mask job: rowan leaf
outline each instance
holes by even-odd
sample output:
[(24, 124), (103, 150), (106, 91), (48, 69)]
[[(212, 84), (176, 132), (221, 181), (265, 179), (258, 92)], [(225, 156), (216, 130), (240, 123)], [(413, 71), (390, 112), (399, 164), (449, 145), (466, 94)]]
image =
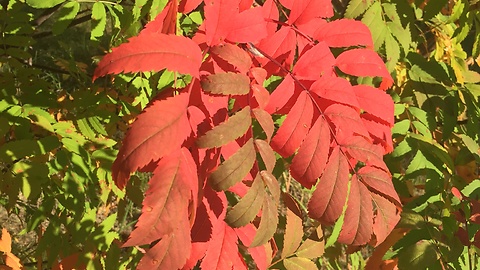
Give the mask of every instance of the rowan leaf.
[(358, 136), (353, 136), (348, 139), (345, 142), (341, 143), (343, 149), (354, 158), (360, 161), (365, 163), (367, 165), (372, 165), (382, 169), (387, 172), (389, 171), (385, 164), (383, 160), (383, 150), (381, 146), (375, 145), (369, 142), (365, 138)]
[(392, 98), (388, 94), (384, 93), (373, 87), (365, 85), (357, 85), (353, 86), (353, 90), (357, 98), (359, 105), (361, 109), (384, 121), (392, 127), (394, 123), (394, 104)]
[(337, 135), (342, 135), (348, 138), (353, 134), (357, 134), (369, 138), (369, 134), (362, 122), (359, 114), (356, 110), (351, 107), (335, 103), (325, 108), (324, 115), (326, 116), (335, 124), (336, 130)]
[(257, 139), (253, 142), (255, 142), (255, 146), (261, 157), (265, 165), (266, 170), (270, 173), (272, 172), (275, 166), (276, 162), (276, 157), (274, 152), (270, 145), (266, 142), (267, 141)]
[(233, 42), (245, 43), (258, 41), (267, 35), (266, 22), (263, 17), (263, 12), (261, 8), (251, 8), (239, 13), (238, 6), (238, 1), (234, 0), (207, 0), (204, 8), (205, 16), (205, 32), (207, 45), (214, 46), (222, 43), (226, 40)]
[(393, 185), (390, 174), (380, 169), (370, 166), (366, 166), (361, 168), (356, 172), (359, 177), (360, 181), (370, 188), (375, 190), (375, 192), (380, 194), (388, 198), (398, 205), (400, 205), (400, 199)]
[(293, 68), (293, 72), (298, 79), (315, 80), (319, 79), (322, 76), (335, 76), (334, 73), (335, 58), (329, 48), (325, 42), (320, 42), (302, 54)]
[(292, 176), (303, 185), (308, 188), (314, 185), (323, 172), (325, 168), (327, 161), (330, 148), (330, 131), (328, 123), (323, 117), (319, 117), (315, 122), (300, 147), (297, 154), (294, 157), (291, 164), (290, 169)]
[[(179, 148), (184, 141), (191, 132), (190, 125), (187, 116), (187, 108), (189, 97), (189, 93), (183, 92), (175, 96), (162, 99), (155, 101), (139, 115), (126, 135), (116, 159), (112, 167), (112, 171), (113, 177), (117, 185), (121, 188), (125, 186), (129, 178), (130, 174), (138, 169), (147, 165), (151, 162), (157, 160)], [(155, 149), (155, 151), (150, 150)]]
[(257, 175), (247, 193), (240, 201), (229, 210), (226, 216), (226, 222), (230, 225), (235, 228), (241, 227), (246, 225), (254, 219), (258, 213), (262, 206), (263, 201), (265, 196), (265, 190), (263, 182), (260, 176), (261, 175)]
[(368, 48), (373, 48), (373, 43), (372, 36), (368, 27), (364, 24), (362, 22), (349, 19), (338, 19), (340, 20), (335, 20), (322, 25), (320, 27), (314, 34), (313, 38), (319, 41), (323, 41), (330, 47), (347, 47), (361, 45), (365, 46)]
[(219, 220), (214, 228), (212, 236), (212, 241), (211, 239), (205, 256), (202, 260), (200, 267), (202, 269), (246, 269), (241, 255), (238, 251), (238, 240), (235, 231), (231, 228), (223, 221)]
[[(251, 255), (256, 265), (259, 270), (266, 270), (271, 260), (267, 260), (266, 246), (260, 246), (247, 249), (249, 254)], [(243, 245), (247, 247), (250, 246), (253, 240), (256, 233), (256, 229), (253, 224), (249, 224), (243, 227), (234, 229), (238, 237), (242, 242)], [(268, 242), (266, 245), (269, 245)]]
[(307, 270), (316, 269), (317, 267), (315, 263), (310, 260), (306, 258), (300, 257), (290, 257), (292, 258), (288, 258), (283, 261), (284, 265), (287, 270)]
[(190, 253), (191, 247), (191, 241), (189, 233), (188, 234), (189, 228), (188, 223), (184, 224), (176, 224), (179, 228), (173, 233), (166, 235), (148, 251), (146, 253), (142, 258), (137, 266), (137, 269), (142, 270), (159, 269), (157, 270), (166, 269), (179, 269), (183, 267)]
[(168, 35), (159, 33), (149, 33), (130, 38), (128, 43), (125, 43), (115, 48), (100, 61), (94, 73), (93, 80), (108, 74), (116, 74), (124, 72), (159, 71), (165, 69), (191, 75), (198, 78), (200, 66), (202, 62), (202, 54), (199, 47), (195, 42), (188, 38), (181, 36)]
[(267, 188), (267, 195), (270, 196), (273, 202), (278, 205), (279, 204), (280, 196), (280, 185), (277, 179), (270, 172), (266, 171), (262, 170), (264, 171), (260, 171), (260, 177), (261, 175), (263, 181)]
[(339, 242), (351, 245), (364, 245), (368, 243), (372, 237), (373, 215), (373, 208), (371, 199), (368, 193), (370, 193), (363, 183), (359, 182), (355, 174), (350, 181), (351, 185), (348, 197), (347, 208), (345, 214), (344, 221), (338, 240)]
[(8, 231), (4, 228), (2, 228), (2, 231), (0, 239), (0, 252), (6, 253), (10, 253), (11, 251), (11, 244), (12, 240), (10, 235)]
[(233, 95), (247, 95), (250, 91), (250, 79), (245, 75), (237, 73), (229, 73), (220, 73), (212, 74), (207, 76), (201, 81), (202, 89), (207, 92), (212, 94)]
[(267, 138), (267, 142), (270, 142), (272, 136), (275, 128), (273, 120), (271, 116), (268, 112), (264, 110), (259, 108), (256, 108), (252, 110), (252, 111), (255, 118), (259, 123), (265, 133)]
[(215, 127), (204, 135), (199, 138), (196, 143), (201, 148), (211, 148), (220, 147), (227, 144), (232, 141), (244, 135), (247, 130), (251, 127), (250, 107), (246, 105), (246, 107), (239, 111), (229, 118), (224, 122)]
[(277, 87), (273, 92), (270, 97), (269, 102), (264, 110), (270, 114), (280, 113), (286, 106), (289, 101), (294, 97), (295, 93), (295, 83), (293, 79), (290, 75), (287, 75), (281, 83)]
[(336, 65), (341, 71), (350, 75), (359, 76), (382, 77), (382, 82), (379, 88), (382, 90), (386, 90), (388, 88), (393, 85), (393, 79), (386, 68), (385, 64), (376, 52), (372, 50), (366, 49), (354, 49), (345, 51), (339, 55), (336, 59)]
[(373, 0), (353, 0), (349, 1), (348, 5), (345, 11), (345, 17), (350, 18), (355, 18), (359, 16), (365, 12), (371, 4), (372, 4)]
[(252, 61), (248, 53), (237, 46), (232, 44), (227, 43), (225, 44), (220, 44), (213, 47), (210, 51), (215, 55), (226, 61), (230, 64), (237, 68), (240, 73), (245, 73), (249, 70), (252, 65)]
[(287, 208), (286, 219), (286, 225), (284, 237), (283, 248), (281, 258), (285, 258), (295, 253), (300, 244), (302, 240), (303, 234), (303, 223), (302, 219), (298, 216), (291, 210)]
[(294, 24), (298, 25), (301, 24), (306, 23), (312, 19), (320, 17), (325, 18), (329, 18), (334, 15), (333, 10), (333, 6), (330, 0), (297, 0), (293, 1), (289, 0), (280, 1), (288, 8), (291, 9), (288, 20), (288, 24)]
[(376, 246), (383, 242), (400, 220), (400, 215), (397, 211), (397, 207), (391, 202), (387, 199), (381, 196), (371, 192), (371, 197), (376, 210), (376, 214), (374, 218), (373, 231), (376, 237)]
[(310, 129), (313, 116), (313, 104), (310, 98), (305, 92), (301, 92), (299, 96), (285, 120), (272, 140), (271, 143), (272, 148), (278, 153), (284, 157), (287, 157), (293, 154), (298, 148)]
[[(182, 148), (163, 158), (159, 162), (149, 182), (149, 187), (147, 191), (143, 202), (142, 213), (136, 225), (135, 229), (131, 234), (124, 246), (131, 246), (148, 244), (162, 237), (172, 234), (185, 234), (189, 235), (189, 206), (190, 202), (196, 200), (198, 192), (198, 180), (195, 163), (190, 153), (186, 148)], [(189, 248), (186, 246), (179, 246), (179, 248)], [(194, 203), (193, 209), (196, 209), (196, 203)], [(181, 228), (187, 231), (178, 231)], [(181, 227), (184, 223), (187, 227)], [(172, 240), (167, 237), (167, 241)]]
[(349, 171), (348, 162), (344, 155), (341, 151), (339, 147), (334, 147), (324, 171), (308, 204), (308, 208), (309, 216), (327, 224), (333, 224), (338, 217), (342, 214), (343, 208), (346, 201), (349, 177)]
[(212, 187), (216, 190), (226, 190), (242, 180), (248, 173), (252, 167), (255, 161), (256, 155), (255, 150), (252, 139), (250, 139), (236, 152), (225, 161), (210, 175), (209, 180)]
[(317, 241), (310, 239), (306, 239), (300, 246), (296, 252), (294, 253), (299, 257), (313, 259), (317, 258), (323, 255), (325, 250), (325, 242), (323, 241)]
[(254, 239), (249, 247), (254, 247), (262, 245), (268, 242), (273, 236), (276, 230), (278, 222), (278, 203), (268, 196), (266, 196), (263, 203), (262, 208), (262, 214), (259, 226), (257, 230), (257, 234), (256, 234)]
[(349, 105), (355, 108), (360, 108), (359, 101), (358, 101), (352, 86), (349, 81), (343, 78), (339, 77), (322, 76), (322, 77), (314, 82), (309, 90), (315, 93), (322, 98), (327, 99), (332, 101)]

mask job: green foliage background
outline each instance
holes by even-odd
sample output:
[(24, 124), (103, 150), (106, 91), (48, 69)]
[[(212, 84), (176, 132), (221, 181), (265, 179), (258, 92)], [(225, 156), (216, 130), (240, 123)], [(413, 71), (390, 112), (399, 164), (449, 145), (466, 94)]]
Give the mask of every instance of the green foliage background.
[[(117, 152), (117, 144), (123, 137), (128, 125), (158, 92), (173, 83), (174, 77), (171, 72), (128, 74), (91, 82), (93, 70), (101, 56), (141, 30), (146, 23), (162, 10), (167, 0), (122, 0), (102, 1), (72, 0), (11, 0), (0, 2), (0, 203), (11, 215), (16, 214), (23, 220), (24, 230), (19, 233), (35, 232), (32, 251), (15, 250), (25, 266), (50, 267), (62, 258), (80, 258), (79, 263), (91, 269), (116, 269), (133, 268), (141, 256), (141, 248), (120, 248), (138, 216), (148, 175), (134, 175), (125, 192), (117, 189), (112, 181), (110, 168)], [(389, 92), (395, 102), (394, 151), (386, 157), (396, 188), (404, 203), (402, 219), (397, 227), (405, 235), (395, 241), (382, 259), (398, 264), (399, 269), (479, 269), (480, 226), (478, 201), (480, 193), (479, 167), (480, 161), (480, 2), (476, 0), (335, 0), (336, 19), (342, 17), (359, 19), (371, 29), (376, 49), (383, 57), (396, 82)], [(317, 267), (324, 269), (363, 269), (373, 249), (350, 250), (329, 240), (324, 255), (316, 261)], [(283, 191), (288, 192), (303, 206), (311, 191), (300, 189), (285, 172), (280, 179)], [(179, 30), (188, 37), (202, 21), (202, 14), (196, 11), (179, 19)], [(280, 244), (287, 214), (283, 213), (277, 236)], [(451, 191), (454, 186), (466, 197), (454, 197)], [(311, 222), (305, 217), (303, 221), (306, 236)], [(274, 266), (280, 268), (286, 267), (279, 258)], [(335, 230), (325, 233), (334, 240)]]

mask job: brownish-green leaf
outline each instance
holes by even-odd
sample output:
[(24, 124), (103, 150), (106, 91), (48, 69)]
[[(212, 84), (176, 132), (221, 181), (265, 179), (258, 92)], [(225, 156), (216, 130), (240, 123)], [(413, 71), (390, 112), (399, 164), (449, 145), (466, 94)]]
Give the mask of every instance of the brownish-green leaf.
[(213, 148), (222, 146), (244, 135), (247, 130), (251, 125), (250, 109), (249, 105), (235, 114), (227, 120), (219, 125), (215, 127), (197, 140), (197, 145), (201, 148)]
[(229, 188), (238, 182), (242, 180), (248, 173), (252, 167), (255, 161), (256, 156), (255, 149), (253, 145), (253, 139), (249, 139), (241, 148), (218, 167), (209, 177), (212, 187), (217, 190), (225, 190)]
[(287, 270), (306, 270), (317, 269), (317, 267), (314, 262), (306, 258), (296, 257), (291, 257), (293, 258), (288, 258), (284, 260), (284, 265)]
[(245, 95), (249, 93), (250, 89), (250, 79), (245, 75), (237, 73), (219, 73), (210, 75), (204, 78), (201, 82), (202, 87), (204, 91), (212, 94), (231, 95)]
[(283, 250), (281, 256), (283, 259), (291, 255), (296, 251), (300, 244), (302, 240), (303, 232), (303, 223), (302, 218), (298, 216), (291, 210), (287, 208), (286, 222), (286, 226), (284, 238), (284, 243)]
[(241, 227), (246, 225), (253, 220), (258, 213), (262, 205), (265, 195), (265, 190), (263, 182), (260, 176), (258, 175), (254, 180), (252, 185), (245, 196), (234, 206), (231, 209), (226, 216), (227, 223), (233, 227)]
[(262, 210), (262, 214), (261, 221), (254, 239), (250, 247), (254, 247), (262, 245), (269, 241), (273, 236), (276, 230), (278, 222), (278, 214), (277, 210), (278, 208), (278, 204), (270, 198), (267, 195), (264, 199)]
[(274, 168), (276, 163), (276, 159), (274, 151), (266, 141), (258, 139), (255, 140), (255, 145), (257, 150), (262, 158), (263, 161), (268, 172), (272, 172)]

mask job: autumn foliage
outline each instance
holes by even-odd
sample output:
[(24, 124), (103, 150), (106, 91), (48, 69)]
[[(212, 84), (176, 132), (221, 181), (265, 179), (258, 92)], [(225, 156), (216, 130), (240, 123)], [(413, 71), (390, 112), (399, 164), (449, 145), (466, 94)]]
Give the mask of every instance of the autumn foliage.
[[(260, 7), (251, 0), (185, 0), (181, 2), (171, 0), (164, 9), (140, 34), (114, 49), (102, 59), (93, 78), (124, 72), (160, 71), (166, 69), (177, 73), (177, 79), (186, 82), (186, 87), (171, 87), (160, 93), (138, 117), (127, 132), (113, 166), (113, 177), (119, 187), (124, 189), (133, 171), (152, 172), (139, 221), (124, 246), (150, 245), (138, 267), (142, 269), (190, 269), (199, 263), (202, 269), (247, 269), (246, 264), (238, 247), (244, 245), (259, 269), (267, 269), (272, 253), (272, 238), (277, 226), (281, 193), (274, 171), (278, 155), (289, 161), (289, 170), (294, 179), (307, 188), (316, 187), (308, 206), (308, 215), (326, 225), (333, 225), (342, 215), (343, 221), (338, 241), (352, 246), (371, 245), (376, 246), (383, 242), (399, 221), (401, 204), (382, 156), (393, 150), (391, 128), (394, 124), (392, 99), (384, 91), (394, 83), (382, 59), (373, 49), (372, 37), (368, 28), (361, 22), (349, 19), (331, 20), (333, 9), (329, 0), (268, 0)], [(204, 21), (192, 37), (176, 35), (177, 12), (187, 14), (195, 9), (203, 9)], [(371, 83), (362, 84), (358, 77), (372, 77)], [(278, 84), (271, 84), (272, 78), (277, 78)]]

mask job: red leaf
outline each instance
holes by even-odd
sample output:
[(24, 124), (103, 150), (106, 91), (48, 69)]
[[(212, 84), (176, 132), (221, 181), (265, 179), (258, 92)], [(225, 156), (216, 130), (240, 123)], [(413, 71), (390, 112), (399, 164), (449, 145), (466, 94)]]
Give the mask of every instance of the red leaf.
[(370, 136), (373, 140), (373, 143), (383, 146), (384, 150), (384, 155), (393, 151), (393, 143), (392, 138), (391, 127), (389, 124), (385, 124), (382, 120), (380, 123), (378, 118), (368, 113), (362, 113), (361, 117), (363, 124), (366, 128), (370, 134)]
[(360, 105), (360, 108), (384, 121), (393, 128), (394, 120), (394, 104), (392, 98), (387, 94), (378, 90), (378, 89), (365, 85), (357, 85), (352, 87)]
[(179, 12), (184, 13), (182, 14), (187, 14), (191, 12), (197, 8), (203, 1), (204, 0), (180, 0), (179, 8)]
[(185, 147), (161, 159), (152, 177), (149, 182), (149, 187), (147, 191), (143, 202), (142, 213), (136, 225), (135, 229), (131, 234), (124, 246), (131, 246), (148, 244), (160, 238), (173, 233), (190, 235), (189, 230), (189, 225), (186, 226), (186, 231), (178, 231), (179, 224), (189, 224), (189, 205), (193, 200), (193, 209), (196, 209), (196, 202), (198, 191), (198, 180), (196, 172), (196, 166), (190, 153)]
[(334, 71), (335, 59), (332, 53), (328, 47), (325, 42), (321, 42), (316, 45), (302, 54), (293, 69), (294, 73), (298, 79), (315, 80), (319, 79), (322, 76), (328, 76), (330, 77), (335, 76)]
[(163, 11), (156, 16), (154, 20), (148, 23), (145, 27), (138, 35), (143, 35), (147, 34), (156, 33), (170, 34), (175, 35), (176, 33), (177, 11), (178, 13), (177, 6), (177, 1), (171, 1), (164, 7)]
[(112, 49), (112, 52), (103, 57), (95, 71), (93, 79), (109, 74), (117, 74), (122, 72), (159, 71), (166, 68), (170, 70), (186, 74), (190, 74), (195, 77), (199, 78), (199, 71), (202, 61), (202, 54), (197, 44), (190, 39), (182, 36), (177, 36), (155, 33), (150, 33), (130, 38), (128, 43), (121, 44), (119, 47)]
[[(290, 66), (293, 62), (294, 57), (296, 48), (296, 35), (293, 29), (289, 27), (282, 27), (282, 28), (269, 37), (262, 40), (260, 42), (257, 46), (260, 50), (274, 59), (279, 63), (284, 65), (287, 69), (290, 69)], [(265, 69), (271, 72), (275, 72), (279, 70), (277, 64), (265, 58), (261, 59), (259, 59)]]
[(157, 160), (179, 148), (191, 131), (190, 124), (187, 117), (187, 108), (189, 96), (187, 92), (183, 91), (176, 96), (155, 101), (140, 114), (127, 133), (116, 159), (112, 167), (113, 176), (119, 188), (123, 188), (126, 184), (131, 173), (153, 161)]
[(352, 49), (344, 52), (339, 55), (336, 60), (336, 65), (341, 71), (346, 73), (350, 75), (359, 76), (369, 76), (374, 77), (378, 76), (384, 78), (380, 86), (380, 90), (385, 90), (393, 85), (393, 80), (384, 63), (382, 59), (378, 55), (375, 51), (367, 49)]
[(338, 240), (339, 242), (351, 245), (363, 245), (368, 243), (372, 237), (373, 213), (373, 208), (371, 199), (368, 190), (362, 183), (358, 181), (355, 175), (351, 179), (350, 191), (345, 214), (344, 221)]
[(263, 17), (262, 8), (254, 8), (238, 13), (239, 1), (237, 0), (207, 0), (204, 7), (205, 17), (205, 29), (208, 46), (214, 46), (218, 44), (223, 43), (227, 40), (233, 42), (245, 43), (248, 42), (255, 42), (265, 37), (267, 33), (266, 28), (266, 22)]
[(284, 157), (287, 157), (293, 154), (298, 148), (307, 134), (312, 124), (313, 112), (313, 105), (309, 96), (303, 90), (300, 94), (296, 102), (280, 128), (277, 133), (273, 138), (271, 142), (272, 148), (278, 153)]
[(175, 224), (179, 227), (177, 232), (165, 236), (157, 243), (143, 256), (136, 269), (143, 270), (152, 270), (156, 269), (160, 270), (165, 269), (179, 269), (183, 267), (187, 260), (190, 254), (191, 246), (190, 238), (189, 234), (184, 232), (189, 230), (188, 224)]
[(277, 87), (273, 92), (270, 97), (269, 102), (264, 110), (270, 114), (280, 113), (280, 112), (294, 95), (295, 93), (295, 83), (293, 79), (290, 75), (287, 75), (281, 83)]
[(309, 216), (322, 222), (329, 224), (333, 224), (338, 217), (342, 214), (344, 204), (345, 204), (347, 193), (349, 177), (349, 171), (348, 162), (345, 157), (340, 151), (341, 148), (337, 147), (333, 149), (326, 167), (308, 204)]
[(346, 141), (341, 143), (343, 149), (350, 155), (354, 158), (368, 165), (372, 165), (382, 169), (386, 172), (388, 172), (388, 169), (385, 164), (383, 160), (383, 150), (380, 146), (374, 145), (369, 142), (364, 138), (359, 136), (352, 136)]
[(215, 226), (213, 230), (213, 236), (206, 253), (200, 265), (200, 269), (247, 269), (243, 261), (243, 259), (237, 248), (238, 244), (237, 236), (234, 230), (228, 226), (225, 222), (220, 220)]
[(226, 43), (227, 44), (222, 44), (215, 46), (211, 50), (211, 52), (226, 61), (233, 66), (238, 69), (238, 71), (245, 74), (250, 68), (252, 64), (252, 61), (250, 57), (247, 52), (243, 50), (239, 47), (235, 45)]
[[(269, 261), (267, 261), (266, 251), (265, 246), (257, 246), (259, 247), (247, 248), (248, 252), (252, 257), (255, 262), (258, 269), (261, 270), (267, 270)], [(249, 247), (253, 240), (256, 233), (256, 229), (253, 224), (249, 224), (241, 228), (235, 228), (234, 230), (244, 246)]]
[(337, 77), (323, 76), (314, 82), (310, 88), (311, 91), (315, 93), (322, 98), (327, 99), (332, 101), (349, 105), (355, 108), (360, 108), (360, 106), (352, 86), (349, 81), (343, 78)]
[(373, 231), (376, 237), (376, 246), (383, 242), (393, 229), (400, 220), (400, 216), (395, 205), (385, 198), (381, 196), (371, 192), (371, 196), (376, 210), (376, 214), (374, 218)]
[(283, 5), (291, 10), (288, 21), (289, 24), (300, 24), (305, 23), (311, 20), (311, 19), (320, 17), (327, 18), (334, 16), (332, 4), (330, 0), (283, 0), (279, 2)]
[(391, 175), (380, 169), (374, 167), (366, 166), (361, 168), (356, 172), (362, 182), (369, 187), (375, 190), (375, 192), (387, 197), (394, 203), (400, 206), (400, 199), (394, 187), (391, 179)]
[(363, 124), (357, 111), (351, 107), (339, 104), (332, 104), (325, 109), (324, 114), (335, 124), (337, 136), (348, 139), (352, 134), (358, 134), (363, 136), (369, 138), (369, 134)]
[(320, 27), (314, 34), (313, 38), (319, 41), (323, 41), (330, 47), (347, 47), (361, 45), (373, 48), (373, 41), (372, 36), (369, 29), (366, 25), (359, 21), (348, 19), (342, 19), (338, 20), (335, 20), (322, 25)]
[(300, 147), (297, 154), (294, 157), (290, 169), (292, 176), (304, 186), (308, 188), (315, 184), (317, 179), (323, 172), (326, 165), (330, 147), (330, 130), (327, 122), (321, 117), (319, 117), (307, 135), (305, 140)]

